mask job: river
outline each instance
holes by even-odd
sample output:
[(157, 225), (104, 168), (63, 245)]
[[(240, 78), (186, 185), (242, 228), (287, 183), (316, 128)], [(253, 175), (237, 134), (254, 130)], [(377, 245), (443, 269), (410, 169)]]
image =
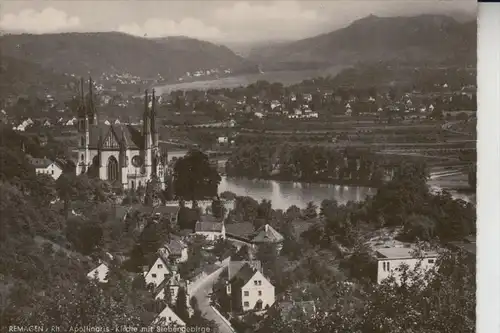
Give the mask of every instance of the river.
[[(228, 178), (223, 175), (219, 188), (219, 193), (226, 191), (232, 192), (239, 196), (248, 196), (260, 201), (263, 199), (271, 200), (273, 208), (287, 210), (291, 205), (295, 205), (300, 208), (304, 208), (308, 202), (313, 202), (319, 207), (321, 203), (324, 199), (335, 199), (341, 204), (351, 201), (360, 201), (365, 199), (367, 195), (375, 195), (376, 189), (352, 186), (343, 186), (327, 184), (313, 184), (281, 181), (265, 180), (252, 180), (241, 178)], [(475, 202), (475, 198), (462, 194), (450, 191), (455, 198), (467, 201)]]
[(272, 71), (264, 73), (249, 74), (245, 75), (240, 75), (208, 80), (198, 80), (187, 82), (171, 83), (155, 87), (156, 92), (160, 95), (166, 93), (177, 90), (201, 90), (225, 88), (234, 88), (242, 86), (246, 86), (261, 80), (272, 82), (279, 82), (285, 85), (289, 85), (298, 83), (306, 79), (309, 79), (321, 76), (331, 75), (332, 77), (338, 74), (345, 66), (333, 66), (329, 68), (313, 70), (281, 71)]
[(285, 210), (293, 204), (300, 208), (304, 208), (308, 202), (313, 202), (319, 206), (324, 199), (335, 199), (341, 204), (351, 201), (361, 201), (368, 195), (372, 195), (376, 193), (375, 189), (359, 187), (354, 187), (324, 184), (312, 184), (282, 181), (262, 180), (252, 180), (240, 178), (231, 178), (223, 177), (219, 186), (219, 193), (226, 191), (232, 192), (239, 196), (248, 196), (260, 201), (263, 199), (270, 200), (274, 209), (281, 209)]

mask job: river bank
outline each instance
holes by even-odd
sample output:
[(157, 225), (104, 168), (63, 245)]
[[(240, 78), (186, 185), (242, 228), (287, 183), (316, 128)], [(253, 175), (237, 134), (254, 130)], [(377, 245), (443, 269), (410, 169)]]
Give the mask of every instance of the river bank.
[(289, 182), (307, 184), (318, 184), (338, 186), (361, 187), (377, 189), (382, 185), (382, 183), (368, 180), (352, 179), (334, 179), (326, 177), (324, 178), (319, 177), (314, 179), (295, 178), (291, 178), (285, 177), (278, 175), (272, 175), (265, 177), (254, 177), (256, 178), (249, 177), (235, 176), (225, 175), (225, 177), (232, 179), (242, 179), (270, 181), (285, 182)]
[[(227, 191), (233, 193), (238, 196), (248, 196), (253, 198), (258, 201), (264, 200), (270, 200), (274, 208), (285, 210), (294, 205), (300, 208), (305, 208), (309, 202), (314, 202), (318, 207), (324, 199), (333, 199), (337, 201), (341, 204), (345, 204), (349, 201), (361, 201), (377, 193), (377, 187), (332, 184), (317, 182), (319, 183), (275, 180), (239, 178), (222, 176), (219, 188), (219, 193)], [(431, 191), (436, 192), (444, 190), (449, 191), (452, 197), (474, 203), (476, 199), (474, 193), (469, 192), (455, 191), (451, 189), (433, 186), (429, 186)]]

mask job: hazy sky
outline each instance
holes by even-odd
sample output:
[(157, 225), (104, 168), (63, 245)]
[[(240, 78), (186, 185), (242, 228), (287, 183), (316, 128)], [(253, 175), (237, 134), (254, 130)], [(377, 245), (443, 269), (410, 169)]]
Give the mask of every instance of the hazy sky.
[(12, 0), (0, 0), (0, 29), (4, 32), (21, 32), (42, 33), (66, 31), (119, 31), (140, 36), (154, 37), (180, 35), (215, 41), (230, 42), (304, 38), (343, 27), (354, 20), (372, 14), (382, 16), (409, 15), (425, 13), (444, 13), (452, 11), (462, 11), (475, 14), (477, 4), (475, 0), (416, 0), (412, 1), (394, 0), (379, 1), (363, 0), (338, 1), (334, 0), (318, 1), (239, 1), (191, 0), (177, 1), (171, 0), (145, 1), (139, 0), (85, 1), (81, 0), (67, 1), (52, 1), (34, 0), (30, 1)]

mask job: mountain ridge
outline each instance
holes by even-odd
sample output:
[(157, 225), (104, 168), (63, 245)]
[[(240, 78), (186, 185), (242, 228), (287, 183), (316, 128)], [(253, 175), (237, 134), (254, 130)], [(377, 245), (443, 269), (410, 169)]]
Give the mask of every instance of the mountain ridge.
[(0, 37), (0, 45), (3, 55), (25, 61), (36, 63), (45, 68), (51, 69), (57, 72), (79, 75), (86, 75), (90, 74), (95, 76), (107, 73), (121, 74), (126, 73), (144, 78), (161, 76), (168, 80), (176, 80), (187, 72), (219, 68), (230, 69), (234, 72), (256, 72), (257, 68), (253, 63), (237, 55), (227, 47), (187, 37), (175, 38), (170, 37), (155, 39), (139, 37), (117, 32), (93, 32), (83, 33), (68, 32), (36, 35), (32, 34), (7, 34)]
[(375, 62), (391, 60), (412, 62), (447, 63), (476, 63), (477, 38), (476, 33), (477, 25), (476, 21), (462, 23), (447, 15), (432, 15), (426, 14), (410, 17), (380, 17), (371, 15), (355, 21), (346, 27), (330, 32), (284, 44), (257, 48), (251, 51), (248, 58), (253, 61), (262, 64), (265, 69), (279, 68), (286, 67), (286, 64), (311, 63), (319, 66), (344, 65), (351, 65), (360, 62)]

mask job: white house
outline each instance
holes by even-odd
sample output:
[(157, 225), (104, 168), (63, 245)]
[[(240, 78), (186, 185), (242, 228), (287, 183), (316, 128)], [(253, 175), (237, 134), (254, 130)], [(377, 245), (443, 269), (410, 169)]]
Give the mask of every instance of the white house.
[(102, 283), (106, 283), (108, 282), (107, 277), (109, 270), (108, 266), (103, 263), (102, 262), (99, 266), (92, 270), (86, 276), (90, 279), (95, 279), (100, 282)]
[(185, 328), (186, 327), (186, 323), (180, 319), (178, 315), (168, 306), (166, 306), (158, 315), (154, 320), (152, 324), (154, 326), (159, 326), (157, 325), (165, 326), (173, 324), (174, 325)]
[(204, 236), (208, 241), (214, 241), (220, 238), (225, 239), (226, 237), (226, 232), (224, 223), (209, 215), (203, 215), (200, 219), (195, 226), (195, 234)]
[(154, 286), (158, 286), (169, 276), (170, 272), (165, 261), (165, 260), (160, 257), (158, 257), (158, 258), (155, 262), (147, 272), (144, 272), (144, 274), (146, 285), (153, 284)]
[(37, 174), (45, 174), (50, 175), (53, 179), (57, 180), (61, 175), (63, 171), (62, 167), (56, 162), (50, 160), (46, 158), (37, 158), (29, 157), (28, 159), (30, 164), (35, 168), (36, 175)]
[(229, 295), (232, 295), (233, 300), (235, 300), (240, 304), (234, 304), (235, 306), (240, 307), (243, 311), (254, 310), (261, 310), (272, 306), (275, 301), (275, 288), (267, 278), (263, 274), (260, 270), (253, 268), (250, 264), (245, 263), (229, 282), (226, 290)]
[(432, 268), (435, 264), (438, 254), (434, 252), (427, 252), (423, 253), (423, 259), (412, 256), (413, 249), (409, 248), (402, 248), (394, 247), (392, 248), (386, 248), (378, 249), (376, 253), (378, 262), (377, 271), (377, 283), (380, 283), (393, 274), (398, 284), (400, 283), (400, 273), (395, 270), (403, 264), (408, 265), (410, 270), (414, 269), (420, 261), (421, 263), (421, 268), (425, 270)]
[(219, 136), (217, 140), (219, 144), (227, 144), (229, 142), (229, 138), (226, 136), (221, 136), (220, 138)]

